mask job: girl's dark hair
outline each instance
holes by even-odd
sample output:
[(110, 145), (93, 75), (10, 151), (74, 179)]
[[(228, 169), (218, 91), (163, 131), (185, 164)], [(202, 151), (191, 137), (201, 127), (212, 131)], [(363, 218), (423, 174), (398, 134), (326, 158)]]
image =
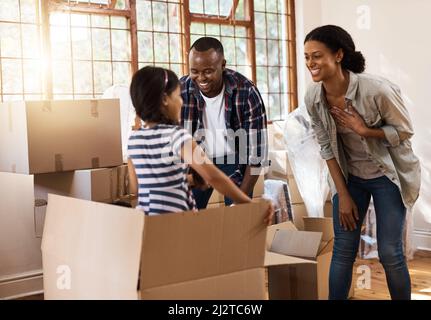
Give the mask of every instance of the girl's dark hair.
[(164, 114), (162, 108), (162, 103), (164, 94), (170, 95), (175, 90), (179, 84), (179, 80), (176, 74), (170, 70), (158, 67), (147, 66), (137, 71), (133, 76), (130, 87), (130, 96), (137, 115), (145, 122), (152, 122), (168, 124), (174, 124), (173, 120), (167, 118)]
[(344, 55), (341, 64), (342, 68), (349, 70), (355, 73), (362, 73), (365, 69), (365, 59), (360, 51), (356, 51), (354, 42), (349, 33), (339, 26), (331, 25), (327, 25), (316, 28), (308, 33), (304, 40), (304, 44), (309, 41), (318, 41), (324, 44), (334, 53), (341, 49), (343, 50)]

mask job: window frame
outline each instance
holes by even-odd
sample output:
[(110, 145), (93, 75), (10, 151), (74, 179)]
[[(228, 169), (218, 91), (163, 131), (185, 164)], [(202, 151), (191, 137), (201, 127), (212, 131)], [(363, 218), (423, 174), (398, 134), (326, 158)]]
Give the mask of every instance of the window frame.
[[(44, 89), (41, 84), (40, 92), (26, 92), (25, 83), (25, 71), (24, 66), (25, 62), (33, 60), (42, 60), (42, 53), (40, 49), (39, 54), (41, 55), (37, 58), (32, 58), (26, 57), (24, 53), (23, 42), (23, 26), (35, 26), (37, 31), (38, 37), (40, 37), (40, 30), (41, 26), (40, 11), (38, 5), (35, 9), (35, 22), (22, 21), (22, 11), (21, 1), (18, 1), (18, 5), (19, 21), (7, 20), (0, 20), (1, 23), (6, 24), (13, 25), (19, 28), (19, 39), (20, 55), (19, 57), (13, 56), (5, 56), (1, 55), (2, 52), (1, 43), (0, 41), (0, 102), (5, 102), (4, 97), (18, 96), (22, 96), (23, 100), (27, 96), (38, 96), (42, 97), (44, 93)], [(20, 66), (21, 74), (21, 88), (20, 92), (4, 92), (5, 82), (3, 75), (3, 63), (8, 60), (18, 62)]]
[[(136, 5), (136, 0), (125, 0), (125, 9), (115, 9), (118, 0), (109, 0), (107, 4), (100, 4), (88, 2), (76, 2), (69, 0), (39, 0), (39, 20), (41, 43), (41, 53), (46, 66), (43, 72), (42, 95), (44, 99), (53, 99), (53, 94), (50, 29), (49, 14), (56, 11), (63, 12), (119, 16), (126, 17), (130, 23), (131, 62), (132, 75), (139, 69), (138, 48), (138, 35)], [(190, 0), (179, 0), (180, 16), (181, 56), (183, 73), (188, 75), (189, 71), (188, 53), (191, 43), (190, 27), (193, 22), (219, 25), (240, 26), (246, 28), (247, 48), (248, 61), (251, 67), (251, 80), (258, 85), (257, 80), (255, 31), (254, 0), (244, 0), (244, 19), (235, 19), (235, 12), (239, 4), (239, 0), (233, 0), (233, 4), (228, 16), (208, 15), (190, 12)], [(286, 27), (287, 33), (287, 43), (288, 93), (289, 97), (288, 112), (292, 111), (298, 106), (297, 87), (296, 35), (295, 24), (295, 0), (284, 0), (287, 11)]]
[(247, 49), (248, 59), (250, 63), (252, 76), (252, 81), (256, 84), (256, 57), (255, 36), (254, 13), (254, 0), (244, 0), (244, 11), (245, 19), (235, 19), (235, 12), (239, 4), (239, 0), (233, 0), (233, 4), (229, 15), (225, 17), (214, 15), (199, 14), (190, 12), (189, 0), (183, 0), (184, 7), (183, 8), (183, 24), (185, 41), (183, 47), (184, 67), (183, 74), (188, 74), (189, 65), (188, 52), (191, 45), (190, 27), (193, 22), (198, 23), (203, 23), (220, 25), (239, 26), (245, 27), (247, 31)]
[[(251, 65), (252, 81), (258, 85), (257, 77), (256, 48), (255, 42), (256, 38), (255, 33), (254, 0), (244, 0), (244, 9), (245, 19), (241, 20), (235, 19), (235, 12), (239, 4), (239, 0), (233, 0), (233, 4), (229, 16), (225, 17), (221, 16), (200, 14), (190, 12), (189, 0), (182, 0), (183, 6), (183, 29), (184, 38), (183, 47), (184, 67), (183, 74), (188, 74), (189, 63), (188, 58), (188, 51), (191, 45), (190, 41), (191, 37), (190, 32), (190, 27), (192, 22), (201, 23), (216, 24), (236, 26), (243, 26), (247, 28), (247, 49), (248, 59)], [(286, 15), (287, 45), (287, 65), (289, 82), (288, 91), (289, 98), (288, 109), (288, 113), (298, 107), (297, 80), (296, 43), (295, 12), (295, 0), (284, 0), (287, 11)]]
[(52, 100), (53, 98), (52, 67), (50, 29), (49, 14), (54, 12), (93, 14), (109, 16), (119, 16), (127, 18), (130, 24), (131, 58), (131, 71), (133, 75), (138, 69), (138, 50), (137, 35), (136, 12), (136, 0), (125, 0), (126, 8), (124, 9), (115, 9), (115, 6), (118, 0), (110, 0), (107, 5), (90, 3), (73, 2), (73, 3), (68, 0), (50, 0), (46, 1), (41, 1), (41, 14), (42, 36), (42, 53), (46, 60), (46, 69), (43, 75), (44, 80), (43, 91), (44, 99)]

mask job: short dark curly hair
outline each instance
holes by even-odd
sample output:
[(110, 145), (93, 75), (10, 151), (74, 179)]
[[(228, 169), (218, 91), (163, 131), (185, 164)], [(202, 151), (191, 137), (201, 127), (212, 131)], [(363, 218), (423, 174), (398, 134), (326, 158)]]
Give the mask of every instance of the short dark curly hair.
[(224, 55), (224, 49), (222, 44), (218, 39), (211, 37), (201, 37), (194, 42), (191, 47), (190, 50), (194, 49), (199, 52), (203, 52), (211, 49), (215, 50), (218, 54)]

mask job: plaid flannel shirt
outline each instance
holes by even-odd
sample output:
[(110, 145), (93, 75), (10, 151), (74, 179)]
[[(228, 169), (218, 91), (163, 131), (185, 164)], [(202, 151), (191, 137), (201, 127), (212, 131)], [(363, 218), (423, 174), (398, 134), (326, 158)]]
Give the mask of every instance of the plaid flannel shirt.
[[(225, 108), (226, 130), (232, 129), (235, 133), (238, 129), (242, 129), (246, 132), (247, 142), (246, 159), (239, 159), (239, 163), (235, 173), (229, 177), (239, 186), (241, 185), (244, 173), (247, 166), (258, 167), (263, 167), (268, 165), (268, 150), (267, 121), (264, 103), (256, 86), (249, 80), (239, 73), (229, 69), (225, 69), (223, 73), (223, 79), (225, 87)], [(189, 76), (185, 76), (180, 79), (181, 85), (181, 93), (183, 101), (183, 106), (181, 112), (181, 125), (186, 129), (194, 136), (197, 130), (204, 129), (202, 119), (205, 102), (200, 93), (199, 89)], [(238, 143), (235, 143), (235, 153), (242, 155), (239, 152)], [(202, 143), (198, 138), (197, 143)]]

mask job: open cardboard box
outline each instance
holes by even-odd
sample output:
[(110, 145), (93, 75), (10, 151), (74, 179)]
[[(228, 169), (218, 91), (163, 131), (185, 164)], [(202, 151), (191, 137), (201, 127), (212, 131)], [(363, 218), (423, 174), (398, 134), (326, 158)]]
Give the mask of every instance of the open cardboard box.
[(270, 161), (270, 166), (268, 172), (266, 173), (267, 179), (283, 180), (284, 181), (288, 180), (289, 178), (293, 178), (293, 172), (289, 162), (286, 150), (276, 150), (270, 149), (268, 152), (268, 157)]
[(311, 300), (320, 299), (324, 300), (328, 298), (328, 283), (329, 269), (332, 256), (333, 242), (332, 218), (318, 218), (304, 217), (304, 231), (297, 230), (293, 223), (288, 222), (268, 227), (267, 242), (267, 252), (265, 263), (268, 269), (268, 287), (270, 299), (292, 299)]
[(123, 165), (118, 167), (98, 169), (82, 170), (71, 172), (54, 173), (31, 175), (0, 172), (0, 299), (42, 290), (42, 279), (35, 280), (36, 276), (40, 276), (42, 269), (42, 257), (40, 248), (48, 197), (48, 193), (52, 193), (96, 201), (107, 202), (112, 202), (127, 192), (127, 166)]
[(56, 172), (83, 169), (109, 167), (123, 165), (122, 154), (120, 120), (120, 108), (118, 99), (92, 99), (94, 100), (42, 101), (21, 101), (0, 103), (0, 171), (30, 174)]
[[(304, 203), (301, 203), (297, 204), (292, 204), (291, 206), (292, 212), (293, 222), (295, 226), (298, 230), (305, 230), (304, 223), (304, 218), (308, 218), (308, 214), (307, 209)], [(323, 209), (324, 213), (324, 217), (331, 217), (332, 219), (332, 203), (330, 202), (325, 202)]]
[[(146, 216), (138, 210), (59, 196), (50, 194), (48, 200), (48, 205), (42, 244), (45, 299), (256, 299), (264, 299), (266, 295), (264, 263), (265, 256), (266, 228), (263, 222), (268, 204), (264, 199), (256, 203), (204, 210), (197, 212), (186, 212), (153, 216)], [(140, 277), (139, 290), (136, 289)]]

